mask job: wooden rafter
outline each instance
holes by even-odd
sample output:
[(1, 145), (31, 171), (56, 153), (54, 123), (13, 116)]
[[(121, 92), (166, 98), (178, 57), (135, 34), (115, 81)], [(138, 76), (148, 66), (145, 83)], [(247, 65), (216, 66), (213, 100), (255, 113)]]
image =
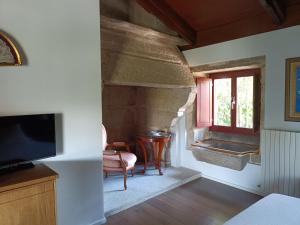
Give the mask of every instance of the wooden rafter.
[(168, 26), (172, 29), (176, 31), (179, 35), (187, 41), (192, 44), (195, 44), (197, 35), (195, 30), (184, 20), (170, 7), (166, 4), (164, 0), (137, 0), (138, 3), (146, 10), (157, 17)]
[(260, 2), (263, 7), (269, 14), (272, 18), (274, 22), (274, 23), (279, 25), (283, 23), (285, 19), (285, 10), (282, 2), (278, 0), (260, 0)]
[(265, 13), (259, 15), (255, 17), (248, 17), (242, 20), (231, 23), (221, 26), (216, 29), (212, 29), (202, 30), (198, 32), (197, 44), (193, 45), (182, 46), (179, 48), (183, 51), (194, 48), (201, 47), (226, 41), (245, 37), (266, 32), (298, 25), (300, 24), (300, 1), (290, 5), (286, 5), (286, 15), (285, 19), (282, 24), (278, 25), (279, 24), (270, 23), (269, 14)]

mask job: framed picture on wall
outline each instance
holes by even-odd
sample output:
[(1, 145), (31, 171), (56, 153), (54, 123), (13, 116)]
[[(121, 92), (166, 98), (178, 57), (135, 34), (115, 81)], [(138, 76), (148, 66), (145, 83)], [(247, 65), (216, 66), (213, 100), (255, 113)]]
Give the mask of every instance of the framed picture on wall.
[(285, 120), (288, 121), (296, 121), (300, 122), (300, 57), (296, 58), (292, 58), (286, 59), (286, 75), (285, 94)]
[(0, 32), (0, 66), (6, 66), (17, 65), (21, 65), (21, 60), (20, 55), (16, 47), (13, 42), (12, 42), (8, 36), (2, 32)]

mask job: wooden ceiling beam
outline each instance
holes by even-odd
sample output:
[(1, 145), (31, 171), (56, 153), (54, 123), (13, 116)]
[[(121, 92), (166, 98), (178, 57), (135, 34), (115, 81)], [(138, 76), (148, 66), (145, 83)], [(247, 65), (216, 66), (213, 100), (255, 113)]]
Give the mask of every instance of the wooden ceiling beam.
[(285, 10), (284, 6), (282, 2), (278, 0), (260, 0), (260, 2), (263, 7), (268, 13), (272, 18), (273, 22), (278, 25), (280, 25), (284, 22), (285, 18)]
[(137, 1), (144, 9), (157, 17), (164, 23), (169, 27), (175, 31), (183, 38), (187, 41), (192, 44), (196, 43), (197, 36), (197, 32), (184, 20), (170, 7), (167, 4), (164, 0), (137, 0)]
[(231, 23), (212, 29), (200, 30), (198, 33), (197, 44), (193, 45), (182, 46), (179, 48), (183, 51), (195, 48), (223, 42), (236, 39), (258, 34), (262, 33), (276, 30), (293, 26), (300, 25), (300, 1), (292, 5), (288, 5), (286, 8), (286, 13), (287, 17), (282, 24), (278, 26), (277, 24), (271, 23), (268, 19), (270, 14), (264, 13), (255, 17), (249, 17), (242, 20)]

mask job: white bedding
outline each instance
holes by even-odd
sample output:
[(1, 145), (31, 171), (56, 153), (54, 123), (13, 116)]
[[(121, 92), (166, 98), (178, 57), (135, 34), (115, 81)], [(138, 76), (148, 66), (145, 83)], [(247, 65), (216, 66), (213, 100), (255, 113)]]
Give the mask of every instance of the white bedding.
[(225, 223), (224, 225), (300, 225), (300, 199), (292, 197), (279, 194), (271, 194), (266, 197), (260, 200), (243, 211)]

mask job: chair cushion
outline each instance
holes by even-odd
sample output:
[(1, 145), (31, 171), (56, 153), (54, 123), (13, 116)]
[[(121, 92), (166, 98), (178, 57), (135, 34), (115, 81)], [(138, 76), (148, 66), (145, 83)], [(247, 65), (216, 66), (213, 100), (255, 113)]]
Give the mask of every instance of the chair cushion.
[[(120, 156), (116, 154), (114, 155), (103, 155), (103, 165), (104, 167), (115, 168), (122, 168), (121, 162), (119, 157)], [(126, 168), (134, 167), (135, 164), (137, 160), (137, 157), (132, 153), (122, 151), (121, 153), (122, 159), (125, 164)]]

